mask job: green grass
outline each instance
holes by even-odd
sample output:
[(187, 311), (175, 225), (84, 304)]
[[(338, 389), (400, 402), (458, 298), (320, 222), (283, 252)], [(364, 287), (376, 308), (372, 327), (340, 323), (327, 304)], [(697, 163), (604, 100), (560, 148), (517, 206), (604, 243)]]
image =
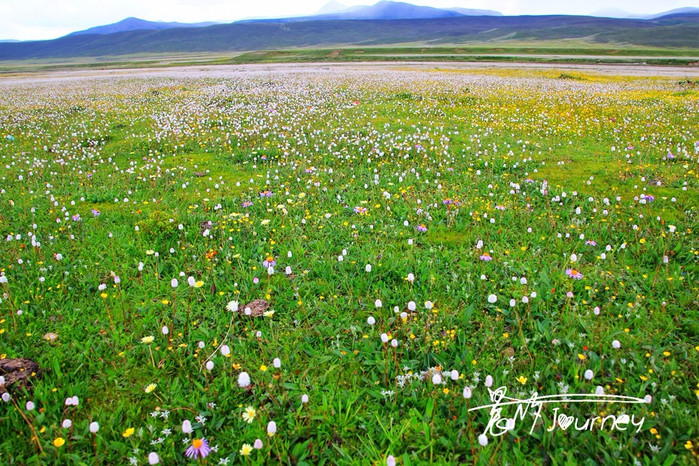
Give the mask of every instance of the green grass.
[[(215, 448), (207, 463), (385, 464), (389, 454), (400, 464), (504, 464), (551, 463), (694, 464), (699, 453), (697, 405), (699, 356), (697, 207), (699, 203), (697, 91), (691, 81), (658, 77), (628, 77), (538, 69), (439, 70), (400, 65), (363, 73), (330, 67), (312, 73), (241, 75), (226, 77), (121, 77), (49, 82), (19, 80), (0, 89), (0, 270), (7, 279), (0, 304), (0, 358), (31, 358), (42, 368), (29, 388), (8, 387), (11, 398), (0, 405), (0, 462), (4, 464), (147, 464), (150, 451), (159, 454), (163, 464), (182, 464), (193, 439), (205, 437)], [(515, 397), (603, 392), (653, 400), (642, 405), (561, 403), (555, 407), (582, 422), (592, 416), (629, 414), (645, 420), (640, 430), (549, 430), (554, 407), (549, 404), (533, 430), (529, 418), (483, 447), (478, 440), (488, 425), (489, 411), (467, 411), (490, 403), (486, 377)], [(256, 299), (268, 299), (273, 315), (245, 317), (242, 306)], [(277, 57), (321, 56), (329, 51), (286, 51)], [(240, 373), (250, 374), (251, 387), (238, 387)], [(270, 256), (277, 263), (271, 276), (263, 263)], [(245, 458), (243, 445), (263, 442)], [(256, 411), (249, 424), (242, 415), (248, 406)], [(241, 306), (236, 314), (225, 309), (235, 299)], [(276, 435), (266, 435), (268, 422), (276, 421)], [(581, 271), (580, 281), (566, 275), (569, 268)], [(474, 396), (467, 401), (461, 393), (468, 385)], [(444, 384), (432, 384), (433, 374), (442, 374)], [(74, 395), (80, 399), (77, 407), (64, 405)], [(183, 432), (183, 421), (192, 422), (193, 433)]]

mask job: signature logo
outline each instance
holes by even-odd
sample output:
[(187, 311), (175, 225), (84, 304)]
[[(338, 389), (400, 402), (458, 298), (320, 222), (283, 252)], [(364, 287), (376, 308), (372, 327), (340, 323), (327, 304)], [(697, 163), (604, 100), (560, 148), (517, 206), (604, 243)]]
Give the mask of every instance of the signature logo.
[(483, 434), (497, 437), (515, 429), (520, 422), (526, 422), (527, 414), (532, 418), (529, 433), (533, 433), (536, 426), (542, 421), (545, 427), (548, 418), (548, 424), (547, 433), (559, 429), (564, 431), (570, 428), (579, 431), (605, 430), (604, 429), (623, 431), (635, 429), (636, 433), (640, 432), (645, 421), (644, 417), (638, 418), (633, 414), (611, 414), (604, 416), (594, 415), (582, 418), (570, 415), (562, 411), (561, 407), (554, 407), (546, 418), (542, 412), (545, 405), (581, 403), (604, 404), (608, 403), (629, 404), (648, 404), (653, 400), (650, 396), (640, 398), (618, 395), (596, 394), (564, 394), (541, 396), (534, 394), (529, 399), (519, 399), (507, 396), (507, 387), (500, 387), (494, 390), (488, 388), (491, 404), (470, 408), (469, 412), (487, 409), (491, 410), (489, 420)]

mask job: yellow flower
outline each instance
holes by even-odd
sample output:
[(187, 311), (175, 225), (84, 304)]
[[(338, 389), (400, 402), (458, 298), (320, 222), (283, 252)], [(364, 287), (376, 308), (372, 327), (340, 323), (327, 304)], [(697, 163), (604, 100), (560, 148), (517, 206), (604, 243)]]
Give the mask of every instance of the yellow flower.
[(267, 366), (263, 364), (263, 365), (260, 366), (260, 371), (265, 372), (267, 371)]
[(256, 411), (252, 406), (248, 406), (245, 410), (243, 414), (243, 418), (246, 422), (251, 423), (252, 423), (256, 416)]
[(241, 448), (240, 453), (243, 456), (247, 456), (252, 452), (253, 448), (251, 445), (247, 444), (243, 444)]
[(65, 440), (61, 437), (58, 437), (54, 439), (53, 444), (55, 447), (59, 448), (65, 444)]
[(131, 427), (129, 428), (127, 428), (126, 431), (123, 432), (122, 435), (125, 438), (127, 438), (133, 435), (135, 431), (135, 429)]
[(692, 440), (688, 440), (684, 445), (686, 449), (691, 450), (693, 449), (693, 445), (691, 441)]
[(203, 286), (204, 282), (202, 281), (196, 281), (194, 286), (195, 288), (199, 288)]
[(527, 378), (523, 376), (519, 376), (516, 380), (520, 382), (521, 384), (525, 385), (528, 379)]
[(145, 389), (145, 393), (149, 393), (153, 392), (157, 385), (152, 383), (153, 384), (149, 384)]
[(146, 336), (141, 339), (142, 343), (147, 344), (149, 344), (153, 342), (154, 340), (154, 336)]

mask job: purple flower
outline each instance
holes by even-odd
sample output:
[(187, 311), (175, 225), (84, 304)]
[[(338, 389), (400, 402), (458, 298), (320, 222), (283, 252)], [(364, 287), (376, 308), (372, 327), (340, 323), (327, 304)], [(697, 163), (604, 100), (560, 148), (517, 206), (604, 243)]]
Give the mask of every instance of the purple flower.
[(276, 266), (276, 262), (273, 257), (269, 256), (262, 262), (263, 267), (268, 268)]
[(492, 261), (493, 259), (490, 255), (489, 253), (486, 253), (482, 255), (481, 254), (480, 259), (482, 261)]
[(242, 207), (246, 208), (251, 206), (254, 204), (250, 201), (245, 201), (242, 203)]
[(584, 243), (587, 245), (593, 246), (597, 246), (597, 243), (595, 241), (591, 240), (588, 240)]
[(199, 457), (204, 458), (210, 454), (211, 450), (205, 438), (195, 438), (187, 449), (185, 455), (190, 458), (198, 459)]
[(427, 231), (427, 227), (423, 224), (417, 226), (417, 230), (420, 232), (425, 232)]
[(259, 193), (260, 197), (270, 197), (274, 194), (271, 191), (267, 190), (264, 191)]
[(78, 214), (76, 214), (71, 217), (71, 219), (75, 222), (77, 222), (82, 220), (80, 215)]
[(365, 208), (357, 206), (358, 207), (354, 207), (354, 212), (358, 214), (362, 215), (366, 214), (368, 210)]
[(92, 209), (91, 212), (94, 217), (95, 217), (99, 216), (101, 212), (97, 209)]
[(583, 276), (580, 272), (575, 269), (568, 269), (565, 271), (566, 275), (567, 275), (572, 278), (578, 280), (583, 278)]

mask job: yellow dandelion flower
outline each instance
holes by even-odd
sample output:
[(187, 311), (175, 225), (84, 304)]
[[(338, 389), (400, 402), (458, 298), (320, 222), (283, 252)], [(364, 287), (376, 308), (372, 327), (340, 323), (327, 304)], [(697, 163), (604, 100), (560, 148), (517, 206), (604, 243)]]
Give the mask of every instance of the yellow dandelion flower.
[(58, 448), (59, 448), (65, 444), (65, 440), (61, 437), (58, 437), (53, 440), (53, 445)]
[(153, 342), (154, 340), (154, 336), (146, 336), (141, 339), (141, 342), (145, 344), (149, 344)]
[(136, 430), (132, 427), (128, 428), (122, 433), (122, 437), (127, 438), (133, 435), (135, 431)]
[(145, 389), (145, 393), (150, 393), (154, 391), (157, 385), (158, 384), (151, 383), (153, 384), (149, 384)]

